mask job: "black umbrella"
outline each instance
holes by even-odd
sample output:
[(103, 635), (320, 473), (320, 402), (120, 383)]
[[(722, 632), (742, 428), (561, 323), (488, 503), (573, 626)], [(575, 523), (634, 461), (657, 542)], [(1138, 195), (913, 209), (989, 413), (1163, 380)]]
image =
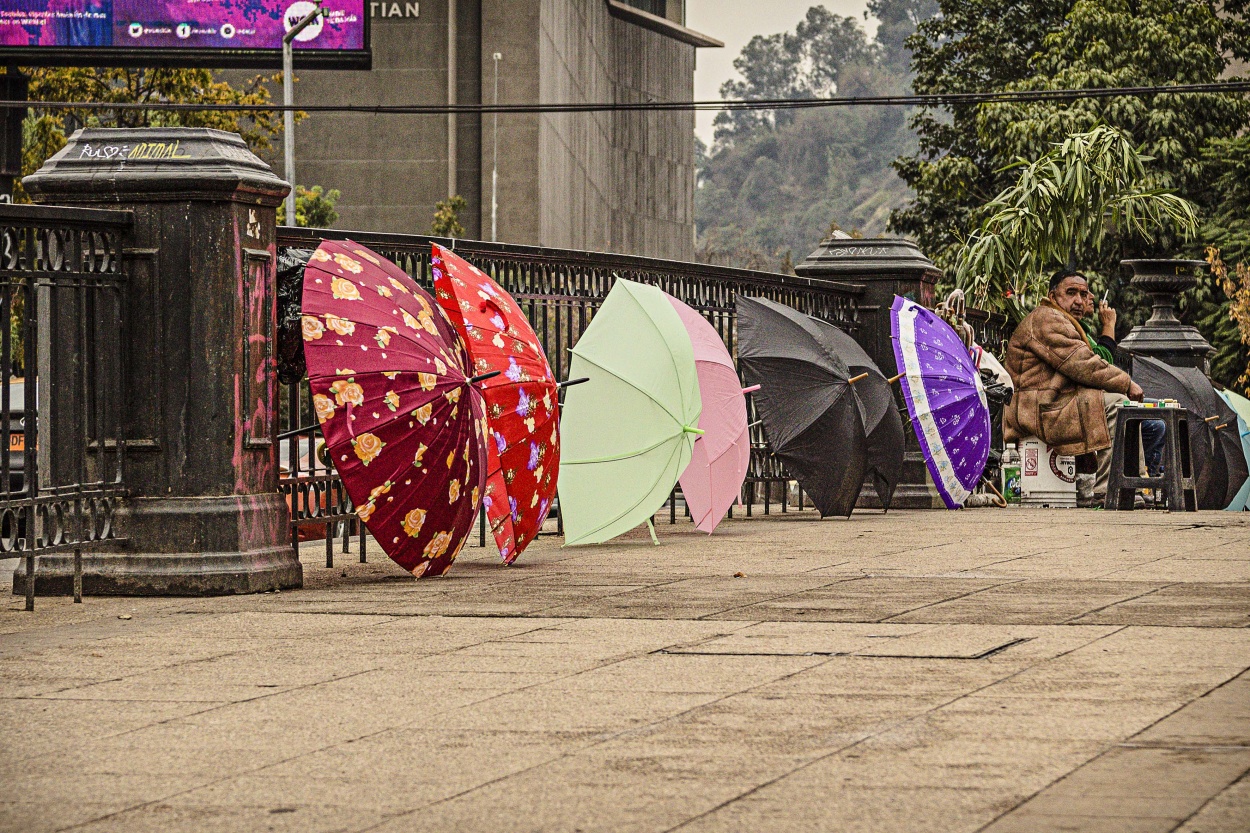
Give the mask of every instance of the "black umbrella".
[(868, 469), (876, 492), (884, 509), (888, 509), (902, 470), (905, 441), (903, 421), (894, 397), (893, 386), (859, 344), (846, 333), (828, 322), (812, 318), (828, 344), (848, 367), (854, 381), (852, 392), (859, 399), (866, 437)]
[(1237, 415), (1215, 391), (1208, 378), (1197, 368), (1171, 366), (1145, 356), (1133, 355), (1133, 378), (1142, 388), (1147, 398), (1174, 398), (1189, 411), (1189, 433), (1191, 454), (1197, 490), (1198, 509), (1222, 509), (1229, 505), (1249, 476), (1237, 428)]
[(737, 296), (738, 362), (748, 385), (762, 385), (753, 397), (773, 452), (810, 495), (822, 517), (835, 514), (850, 516), (861, 490), (868, 467), (863, 408), (849, 380), (853, 375), (828, 338), (827, 332), (815, 320), (791, 308), (767, 300)]

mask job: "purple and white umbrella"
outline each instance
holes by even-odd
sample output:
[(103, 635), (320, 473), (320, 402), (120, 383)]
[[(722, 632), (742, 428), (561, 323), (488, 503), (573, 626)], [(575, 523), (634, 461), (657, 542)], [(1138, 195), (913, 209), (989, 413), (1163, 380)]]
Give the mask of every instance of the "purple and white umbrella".
[(909, 300), (896, 296), (891, 309), (892, 339), (905, 402), (928, 469), (948, 509), (960, 508), (983, 474), (990, 447), (990, 417), (980, 376), (963, 342), (954, 330), (935, 313)]

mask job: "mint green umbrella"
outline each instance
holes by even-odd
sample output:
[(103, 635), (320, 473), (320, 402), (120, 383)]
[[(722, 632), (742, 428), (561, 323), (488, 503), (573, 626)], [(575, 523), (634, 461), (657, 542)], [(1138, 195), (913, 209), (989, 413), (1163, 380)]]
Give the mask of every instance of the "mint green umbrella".
[[(1243, 451), (1248, 467), (1250, 467), (1250, 401), (1243, 397), (1229, 390), (1223, 390), (1218, 393), (1237, 414), (1237, 430), (1240, 436)], [(1250, 504), (1250, 479), (1247, 480), (1226, 509), (1232, 511), (1242, 511), (1247, 509)]]
[(660, 289), (619, 278), (572, 351), (570, 378), (586, 377), (589, 381), (567, 389), (561, 420), (562, 445), (558, 492), (567, 545), (604, 542), (647, 521), (661, 508), (691, 458), (702, 406), (691, 339), (677, 312)]

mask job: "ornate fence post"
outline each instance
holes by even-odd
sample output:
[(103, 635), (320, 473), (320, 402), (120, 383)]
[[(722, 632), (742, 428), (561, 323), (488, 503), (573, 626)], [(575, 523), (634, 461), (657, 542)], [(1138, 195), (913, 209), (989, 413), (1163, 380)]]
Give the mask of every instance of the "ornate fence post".
[[(859, 307), (860, 323), (856, 339), (887, 377), (896, 373), (896, 362), (891, 339), (889, 313), (895, 295), (904, 296), (930, 308), (934, 306), (936, 285), (943, 273), (909, 240), (884, 238), (857, 239), (844, 236), (824, 240), (794, 271), (801, 276), (862, 284), (865, 288)], [(939, 508), (943, 506), (924, 464), (922, 453), (912, 431), (907, 429), (904, 469), (891, 506), (898, 508)], [(877, 505), (874, 490), (870, 488), (861, 494), (860, 505)], [(896, 402), (902, 408), (902, 396), (896, 388)]]
[[(38, 203), (132, 209), (136, 222), (125, 253), (128, 276), (124, 312), (127, 395), (123, 427), (128, 450), (126, 480), (131, 498), (118, 519), (119, 533), (130, 540), (126, 550), (84, 558), (84, 591), (89, 594), (169, 594), (202, 595), (254, 592), (301, 585), (303, 572), (289, 542), (288, 509), (277, 491), (275, 371), (275, 209), (289, 189), (235, 134), (202, 128), (83, 129), (23, 185)], [(52, 586), (58, 583), (56, 562), (45, 573)]]

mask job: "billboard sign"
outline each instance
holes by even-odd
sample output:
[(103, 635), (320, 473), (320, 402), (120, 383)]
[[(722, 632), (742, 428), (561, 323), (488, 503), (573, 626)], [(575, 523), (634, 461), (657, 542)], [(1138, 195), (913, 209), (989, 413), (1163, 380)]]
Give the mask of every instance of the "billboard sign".
[[(308, 0), (0, 0), (0, 59), (29, 65), (281, 67), (282, 36), (316, 6)], [(367, 0), (323, 0), (324, 16), (303, 30), (294, 42), (296, 66), (332, 68), (370, 68)]]

